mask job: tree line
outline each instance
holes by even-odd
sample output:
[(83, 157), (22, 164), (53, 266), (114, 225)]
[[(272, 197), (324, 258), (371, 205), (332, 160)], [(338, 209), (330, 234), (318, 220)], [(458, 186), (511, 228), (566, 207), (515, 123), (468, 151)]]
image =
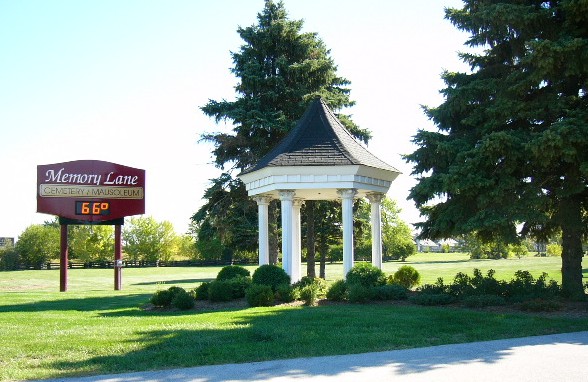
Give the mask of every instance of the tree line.
[[(128, 218), (122, 228), (123, 257), (125, 261), (150, 263), (189, 260), (200, 262), (215, 262), (230, 263), (234, 261), (257, 262), (257, 249), (250, 251), (228, 250), (217, 240), (198, 239), (199, 227), (193, 223), (186, 234), (177, 234), (169, 221), (156, 221), (152, 216)], [(42, 269), (48, 262), (57, 262), (60, 256), (60, 227), (56, 218), (55, 220), (29, 226), (21, 234), (14, 247), (10, 247), (0, 250), (0, 270), (31, 268)], [(82, 263), (97, 263), (114, 261), (114, 227), (109, 225), (68, 225), (68, 251), (70, 260)], [(382, 203), (382, 230), (384, 257), (388, 259), (404, 259), (416, 252), (416, 247), (412, 239), (410, 227), (399, 218), (400, 210), (394, 201), (386, 198)], [(356, 214), (356, 234), (357, 260), (369, 260), (371, 256), (370, 205), (365, 202), (358, 202)], [(320, 264), (323, 271), (326, 262), (342, 261), (342, 257), (340, 228), (338, 233), (334, 232), (326, 249), (321, 254)], [(308, 262), (308, 254), (304, 251), (303, 260)]]

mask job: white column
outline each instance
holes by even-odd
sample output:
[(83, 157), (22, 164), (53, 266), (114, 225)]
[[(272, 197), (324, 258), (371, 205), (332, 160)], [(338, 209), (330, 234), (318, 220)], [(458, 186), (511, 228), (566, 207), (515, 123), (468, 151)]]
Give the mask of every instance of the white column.
[(343, 267), (344, 277), (350, 271), (353, 266), (354, 260), (353, 231), (353, 200), (358, 191), (354, 189), (341, 189), (337, 191), (342, 200), (342, 216), (343, 238)]
[(267, 196), (260, 195), (253, 198), (258, 203), (258, 226), (259, 258), (259, 265), (264, 265), (269, 264), (269, 240), (268, 217), (268, 206), (271, 200), (271, 198)]
[(292, 248), (291, 277), (291, 282), (294, 283), (301, 279), (301, 228), (300, 213), (303, 200), (296, 198), (293, 202), (292, 229)]
[(293, 229), (292, 225), (293, 219), (293, 203), (295, 192), (292, 190), (280, 190), (279, 192), (281, 203), (282, 240), (282, 264), (283, 268), (290, 277), (292, 277), (292, 253), (293, 247), (292, 242), (292, 235)]
[(372, 263), (376, 268), (382, 269), (382, 245), (381, 222), (381, 202), (384, 196), (382, 193), (370, 193), (366, 195), (371, 205), (371, 228), (372, 250)]

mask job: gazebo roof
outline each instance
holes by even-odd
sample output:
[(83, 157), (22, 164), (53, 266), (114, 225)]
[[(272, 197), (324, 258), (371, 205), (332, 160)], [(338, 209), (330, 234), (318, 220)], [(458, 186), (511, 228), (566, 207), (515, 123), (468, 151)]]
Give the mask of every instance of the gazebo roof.
[(399, 171), (378, 158), (367, 150), (367, 148), (357, 141), (336, 117), (332, 110), (318, 97), (309, 106), (297, 125), (281, 142), (255, 165), (244, 170), (239, 176), (246, 185), (249, 195), (270, 194), (274, 196), (282, 189), (297, 189), (297, 195), (306, 199), (337, 199), (336, 190), (340, 188), (356, 188), (360, 193), (377, 192), (387, 192), (391, 183), (398, 175)]
[(399, 173), (396, 169), (381, 160), (368, 151), (363, 145), (358, 142), (342, 124), (322, 99), (316, 98), (309, 106), (293, 130), (272, 150), (267, 154), (255, 165), (244, 170), (241, 175), (260, 170), (265, 167), (288, 166), (327, 166), (362, 165)]

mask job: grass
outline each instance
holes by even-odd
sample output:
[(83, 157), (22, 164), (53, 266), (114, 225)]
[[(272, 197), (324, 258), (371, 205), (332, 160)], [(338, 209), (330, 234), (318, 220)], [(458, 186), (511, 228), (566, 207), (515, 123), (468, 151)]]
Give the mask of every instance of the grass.
[[(553, 315), (506, 314), (455, 308), (443, 308), (400, 305), (330, 305), (315, 307), (285, 306), (266, 308), (232, 309), (184, 313), (148, 311), (141, 309), (154, 291), (176, 284), (189, 290), (205, 280), (214, 278), (220, 267), (204, 268), (167, 268), (123, 269), (123, 291), (113, 291), (113, 270), (70, 270), (68, 293), (59, 293), (59, 272), (54, 270), (38, 271), (0, 272), (0, 380), (15, 380), (64, 377), (212, 364), (251, 362), (272, 359), (356, 353), (544, 334), (588, 330), (588, 319), (583, 317), (565, 317)], [(511, 276), (517, 269), (528, 269), (537, 274), (560, 268), (560, 258), (542, 258), (471, 262), (462, 255), (418, 255), (406, 262), (419, 270), (427, 283), (443, 276), (449, 282), (458, 270), (470, 272), (475, 267), (485, 270), (491, 268)], [(343, 277), (340, 263), (327, 268), (327, 278), (333, 280)], [(383, 267), (389, 273), (403, 264), (392, 262)]]

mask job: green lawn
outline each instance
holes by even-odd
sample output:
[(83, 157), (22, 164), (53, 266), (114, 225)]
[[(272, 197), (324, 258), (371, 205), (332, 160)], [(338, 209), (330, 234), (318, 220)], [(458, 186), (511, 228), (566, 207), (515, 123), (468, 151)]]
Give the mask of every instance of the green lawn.
[[(157, 289), (177, 285), (188, 289), (214, 277), (220, 267), (201, 268), (155, 268), (123, 270), (123, 291), (113, 291), (113, 270), (69, 270), (69, 292), (59, 293), (59, 274), (58, 270), (0, 272), (0, 380), (13, 380), (61, 377), (190, 366), (375, 351), (573, 331), (588, 330), (588, 318), (551, 315), (505, 314), (455, 308), (431, 308), (399, 304), (347, 305), (330, 305), (315, 307), (282, 306), (269, 308), (228, 309), (212, 311), (192, 311), (188, 313), (144, 311), (141, 307)], [(450, 281), (458, 270), (470, 272), (474, 268), (497, 270), (497, 275), (506, 274), (509, 279), (517, 269), (527, 269), (538, 275), (544, 270), (556, 279), (559, 275), (560, 258), (528, 258), (519, 260), (469, 261), (462, 255), (420, 254), (406, 262), (419, 270), (426, 282), (433, 282), (438, 276)], [(327, 279), (334, 280), (342, 277), (342, 264), (332, 264), (327, 268)], [(392, 272), (403, 263), (391, 262), (384, 265), (385, 272)]]

